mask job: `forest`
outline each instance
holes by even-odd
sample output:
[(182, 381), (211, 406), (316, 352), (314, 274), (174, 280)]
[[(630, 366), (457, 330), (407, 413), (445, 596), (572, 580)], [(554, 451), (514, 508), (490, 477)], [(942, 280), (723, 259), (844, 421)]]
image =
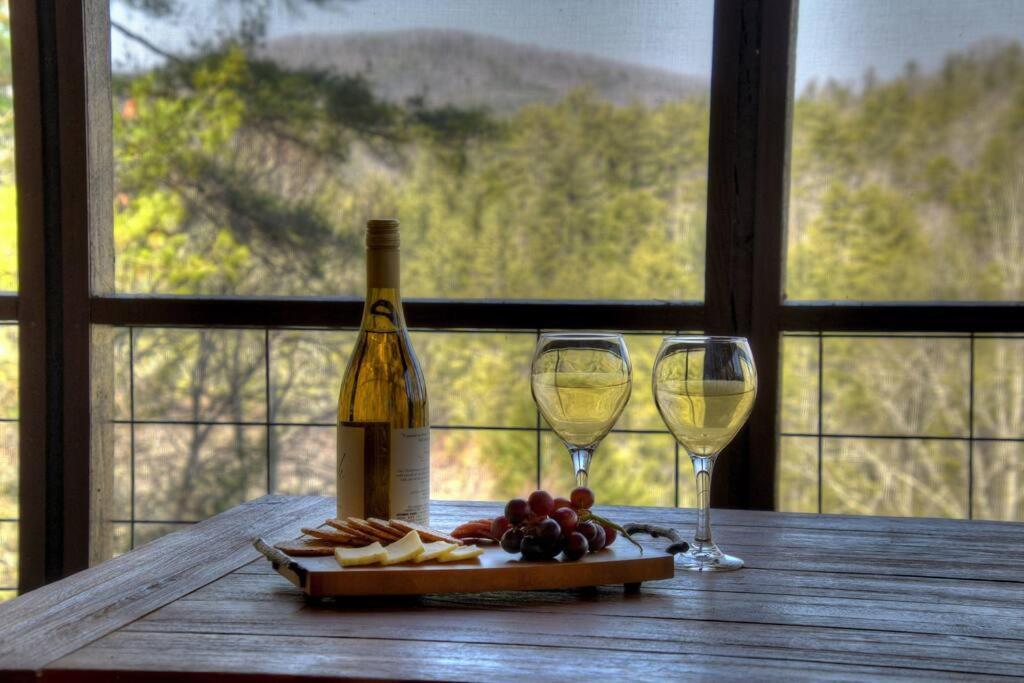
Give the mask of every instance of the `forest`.
[[(379, 97), (370, 77), (268, 60), (259, 21), (239, 33), (186, 56), (169, 54), (158, 67), (114, 76), (116, 285), (119, 292), (209, 295), (362, 295), (362, 225), (372, 215), (401, 218), (404, 297), (700, 300), (703, 296), (709, 102), (706, 86), (665, 102), (612, 102), (588, 84), (505, 111), (412, 97), (400, 102)], [(786, 282), (789, 299), (910, 300), (1024, 300), (1024, 54), (1014, 42), (952, 51), (937, 71), (908, 64), (900, 77), (879, 80), (869, 69), (860, 83), (815, 82), (797, 93), (793, 118)], [(786, 336), (783, 343), (782, 458), (776, 482), (780, 509), (817, 512), (840, 513), (1024, 519), (1024, 444), (1009, 439), (1024, 438), (1024, 338), (833, 336)], [(199, 330), (119, 328), (112, 352), (117, 370), (117, 519), (115, 534), (119, 551), (263, 493), (329, 493), (334, 489), (334, 402), (355, 333), (323, 330)], [(413, 341), (427, 374), (433, 429), (432, 494), (439, 498), (507, 499), (542, 485), (562, 492), (572, 485), (567, 454), (535, 414), (527, 376), (535, 335), (501, 331), (413, 331)], [(650, 396), (650, 368), (662, 331), (627, 337), (634, 364), (634, 394), (617, 428), (598, 449), (591, 477), (600, 501), (639, 505), (693, 505), (691, 467), (665, 430)], [(4, 45), (0, 110), (0, 285), (16, 289), (15, 226), (9, 50)], [(0, 422), (0, 519), (17, 517), (17, 430)], [(0, 417), (16, 417), (16, 335), (0, 333)], [(15, 526), (0, 521), (0, 588), (14, 570)], [(163, 3), (140, 3), (158, 17)]]

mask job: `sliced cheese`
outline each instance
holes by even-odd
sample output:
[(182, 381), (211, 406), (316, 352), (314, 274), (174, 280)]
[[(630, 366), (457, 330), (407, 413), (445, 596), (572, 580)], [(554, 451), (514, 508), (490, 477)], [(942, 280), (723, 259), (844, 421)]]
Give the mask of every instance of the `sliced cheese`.
[(335, 557), (338, 563), (343, 567), (369, 565), (380, 563), (385, 561), (389, 555), (387, 551), (379, 542), (375, 542), (366, 546), (354, 548), (346, 548), (340, 547), (335, 549)]
[(436, 558), (438, 562), (450, 562), (461, 561), (476, 558), (483, 554), (483, 548), (475, 545), (458, 546), (444, 554), (441, 555)]
[(385, 548), (386, 556), (382, 563), (385, 565), (391, 565), (412, 560), (424, 552), (424, 546), (417, 532), (414, 530), (409, 532), (400, 539), (390, 544)]
[(422, 563), (427, 561), (436, 559), (441, 556), (458, 547), (458, 544), (450, 543), (443, 541), (438, 541), (424, 544), (422, 553), (413, 558), (414, 563)]

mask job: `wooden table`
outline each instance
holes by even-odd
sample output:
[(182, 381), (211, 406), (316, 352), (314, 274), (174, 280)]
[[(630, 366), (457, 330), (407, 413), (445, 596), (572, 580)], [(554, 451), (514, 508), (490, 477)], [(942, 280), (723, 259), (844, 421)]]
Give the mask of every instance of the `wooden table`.
[[(264, 497), (79, 574), (0, 605), (0, 680), (109, 680), (211, 678), (230, 673), (232, 679), (265, 680), (286, 674), (303, 679), (354, 677), (449, 679), (535, 678), (569, 680), (585, 677), (644, 679), (721, 675), (729, 679), (850, 679), (1024, 676), (1024, 524), (715, 511), (716, 536), (724, 547), (747, 560), (747, 568), (735, 573), (703, 575), (679, 571), (674, 580), (646, 585), (639, 595), (625, 595), (621, 587), (605, 587), (594, 593), (554, 592), (435, 596), (383, 602), (369, 599), (344, 608), (310, 605), (248, 545), (254, 534), (281, 539), (330, 515), (334, 501), (315, 497)], [(693, 510), (605, 508), (616, 520), (653, 522), (689, 529), (695, 520)], [(435, 503), (431, 515), (438, 528), (497, 512), (497, 504)]]

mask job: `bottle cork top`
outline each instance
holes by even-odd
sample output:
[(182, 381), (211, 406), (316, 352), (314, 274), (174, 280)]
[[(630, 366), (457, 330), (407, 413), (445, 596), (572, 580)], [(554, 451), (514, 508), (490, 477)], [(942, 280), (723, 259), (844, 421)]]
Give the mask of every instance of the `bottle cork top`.
[(369, 248), (398, 248), (400, 244), (399, 221), (396, 219), (372, 219), (367, 221), (366, 228), (366, 246)]

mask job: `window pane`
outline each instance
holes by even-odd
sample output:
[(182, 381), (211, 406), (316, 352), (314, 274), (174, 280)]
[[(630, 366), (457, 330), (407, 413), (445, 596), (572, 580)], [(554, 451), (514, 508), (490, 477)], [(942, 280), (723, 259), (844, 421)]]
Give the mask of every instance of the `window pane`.
[(116, 557), (125, 553), (131, 550), (131, 524), (125, 523), (115, 523), (111, 525), (112, 536), (113, 538), (111, 545), (112, 553), (112, 557)]
[(629, 401), (615, 426), (618, 429), (648, 430), (667, 431), (666, 427), (654, 402), (652, 386), (652, 371), (654, 361), (664, 335), (657, 333), (652, 334), (630, 334), (624, 335), (632, 367), (632, 390)]
[[(669, 434), (636, 434), (612, 432), (602, 442), (595, 453), (590, 470), (590, 486), (594, 490), (598, 505), (632, 505), (672, 507), (675, 503), (675, 478), (676, 460), (675, 439)], [(575, 478), (567, 449), (552, 431), (542, 434), (542, 486), (554, 495), (567, 496), (575, 486)], [(680, 505), (692, 507), (695, 497), (695, 486), (691, 478), (687, 479), (687, 469), (682, 469), (680, 480)], [(689, 468), (689, 462), (680, 462), (680, 468)]]
[(16, 590), (18, 583), (18, 525), (16, 521), (5, 521), (0, 523), (0, 591)]
[(833, 337), (824, 339), (823, 356), (823, 430), (828, 434), (907, 436), (968, 436), (970, 343), (967, 339), (947, 339), (923, 337), (869, 339), (852, 337)]
[(19, 455), (18, 451), (19, 433), (18, 424), (14, 422), (0, 422), (0, 519), (16, 519), (19, 513), (18, 502), (18, 467)]
[(463, 425), (501, 427), (536, 427), (536, 412), (530, 389), (530, 366), (536, 342), (536, 334), (506, 333), (479, 333), (459, 332), (445, 333), (418, 331), (413, 333), (413, 343), (426, 378), (432, 426)]
[(294, 495), (335, 495), (336, 479), (336, 428), (319, 426), (271, 427), (272, 492), (277, 494)]
[(115, 424), (114, 429), (113, 463), (114, 475), (114, 488), (111, 494), (113, 499), (110, 505), (110, 513), (115, 520), (130, 520), (133, 512), (132, 497), (133, 457), (132, 448), (132, 434), (133, 428), (131, 424)]
[[(15, 597), (18, 578), (18, 522), (19, 513), (18, 494), (19, 456), (18, 391), (19, 387), (18, 370), (18, 327), (14, 324), (0, 324), (0, 601)], [(0, 54), (6, 56), (7, 52), (5, 47)]]
[(782, 340), (782, 397), (780, 405), (780, 424), (782, 433), (818, 433), (819, 352), (819, 340), (816, 336), (812, 337), (791, 335), (785, 335)]
[(1024, 261), (1019, 257), (1024, 244), (1024, 158), (1017, 152), (1024, 141), (1024, 98), (1019, 97), (1024, 85), (1024, 4), (1010, 0), (977, 1), (951, 0), (819, 0), (800, 4), (792, 142), (788, 234), (787, 295), (793, 299), (927, 300), (1024, 300)]
[(818, 501), (818, 438), (782, 437), (780, 440), (776, 507), (779, 511), (815, 513), (819, 512)]
[(1024, 442), (979, 442), (974, 445), (973, 466), (974, 493), (972, 501), (974, 518), (1007, 521), (1024, 521)]
[(344, 331), (277, 330), (270, 332), (270, 413), (273, 422), (332, 425), (336, 423), (338, 396), (343, 375), (355, 342), (357, 331)]
[[(18, 559), (17, 521), (18, 513), (18, 339), (16, 325), (0, 325), (0, 521), (0, 532), (0, 602), (16, 596)], [(17, 200), (14, 169), (14, 126), (10, 36), (9, 3), (5, 0), (0, 0), (0, 291), (9, 292), (18, 290), (17, 251)]]
[(975, 383), (974, 432), (977, 437), (1024, 438), (1024, 337), (1007, 339), (978, 338), (975, 342)]
[(264, 345), (264, 332), (255, 330), (205, 330), (136, 328), (134, 356), (134, 416), (136, 420), (160, 420), (217, 422), (266, 421), (266, 395)]
[(111, 333), (113, 346), (114, 417), (117, 420), (130, 420), (132, 412), (131, 379), (131, 341), (129, 328), (113, 328)]
[(361, 295), (363, 287), (362, 224), (370, 216), (397, 215), (403, 222), (404, 293), (409, 297), (608, 299), (699, 299), (703, 297), (709, 95), (713, 3), (709, 0), (602, 0), (599, 4), (559, 1), (448, 0), (440, 4), (380, 0), (339, 4), (284, 0), (266, 3), (146, 3), (112, 0), (116, 193), (116, 288), (122, 292), (293, 295)]
[(966, 441), (894, 439), (826, 439), (823, 443), (823, 478), (822, 511), (826, 513), (963, 518), (967, 517), (967, 481), (968, 445)]
[[(1003, 448), (982, 440), (996, 434), (1005, 439), (1014, 436), (1009, 420), (1021, 409), (1013, 397), (1024, 394), (1018, 339), (975, 337), (960, 335), (887, 336), (880, 333), (825, 335), (821, 341), (823, 430), (817, 434), (815, 414), (818, 410), (818, 337), (786, 336), (783, 342), (782, 430), (776, 488), (779, 510), (819, 512), (819, 451), (821, 455), (821, 511), (826, 513), (968, 517), (970, 495), (973, 516), (1013, 516), (1024, 497), (1002, 485), (1015, 485), (1019, 461), (1015, 443)], [(973, 463), (973, 492), (968, 475)], [(970, 416), (972, 396), (974, 403), (973, 424)]]
[(266, 431), (265, 427), (243, 427), (231, 425), (147, 425), (135, 425), (136, 499), (136, 518), (149, 521), (198, 521), (266, 493), (267, 473)]
[(9, 4), (8, 0), (0, 0), (0, 291), (18, 291), (17, 254), (17, 205), (14, 162), (14, 120), (12, 71), (11, 62)]
[(537, 480), (536, 431), (482, 430), (441, 430), (432, 430), (431, 457), (431, 498), (446, 500), (483, 500), (504, 502), (514, 497), (526, 495), (535, 489)]

